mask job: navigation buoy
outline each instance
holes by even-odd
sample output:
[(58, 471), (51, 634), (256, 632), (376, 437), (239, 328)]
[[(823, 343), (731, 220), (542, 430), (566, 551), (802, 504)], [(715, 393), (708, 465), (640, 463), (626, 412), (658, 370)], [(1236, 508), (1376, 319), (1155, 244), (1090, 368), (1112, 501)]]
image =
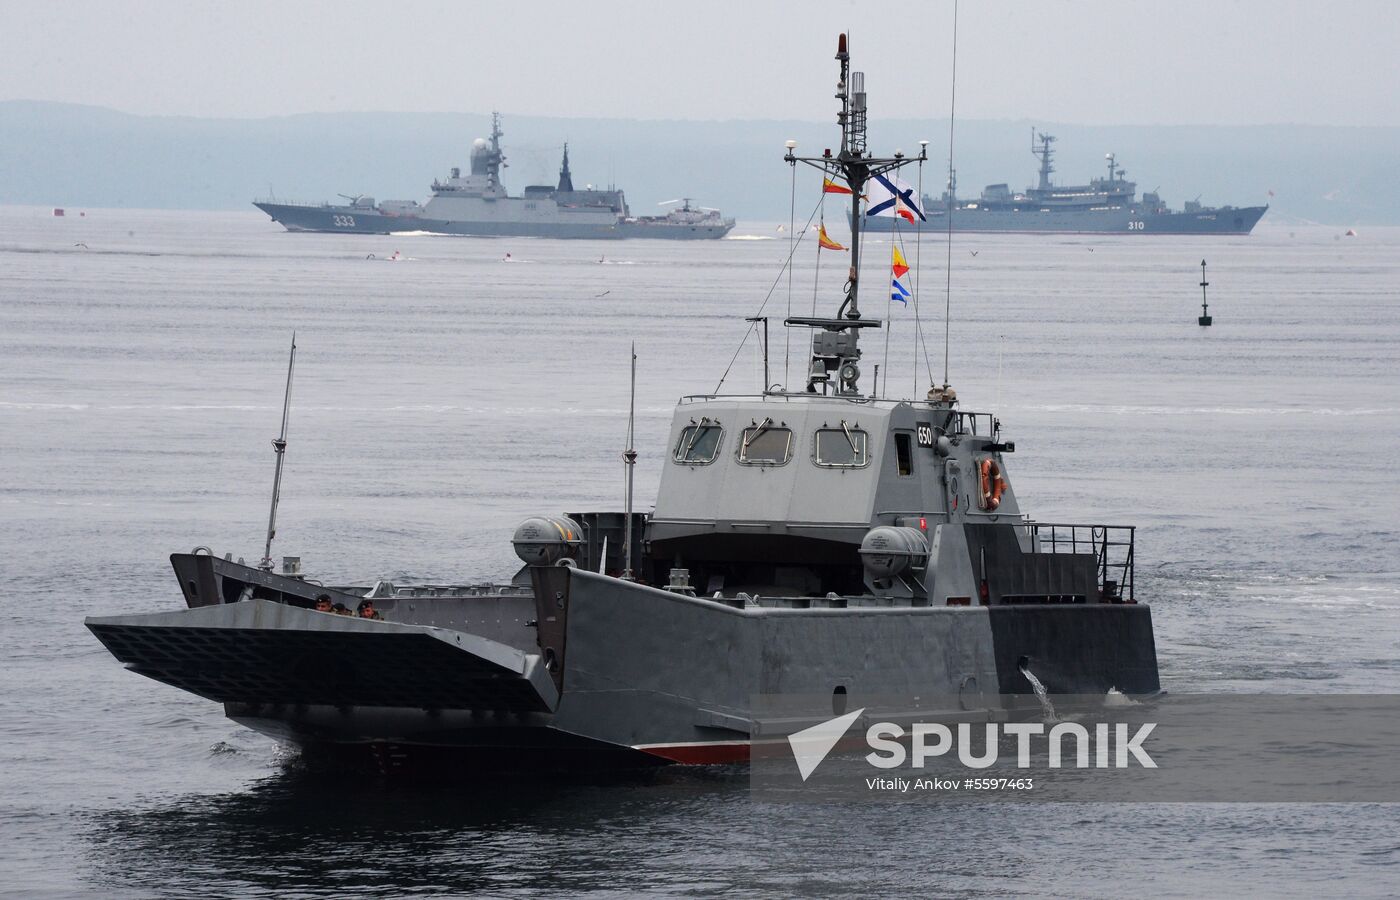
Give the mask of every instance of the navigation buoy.
[(1206, 279), (1206, 261), (1203, 259), (1201, 263), (1202, 273), (1202, 279), (1200, 283), (1203, 298), (1202, 305), (1202, 314), (1198, 318), (1198, 325), (1203, 326), (1211, 326), (1213, 319), (1208, 313), (1208, 308), (1206, 298), (1206, 289), (1208, 282)]

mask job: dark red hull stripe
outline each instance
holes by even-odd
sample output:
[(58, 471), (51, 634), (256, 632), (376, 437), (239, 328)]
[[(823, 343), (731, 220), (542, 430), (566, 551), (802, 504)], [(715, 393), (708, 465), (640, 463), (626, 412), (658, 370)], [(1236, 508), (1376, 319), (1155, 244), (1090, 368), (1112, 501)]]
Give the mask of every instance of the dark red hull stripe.
[(681, 764), (701, 765), (746, 762), (750, 760), (750, 743), (746, 741), (742, 742), (639, 746), (635, 749)]

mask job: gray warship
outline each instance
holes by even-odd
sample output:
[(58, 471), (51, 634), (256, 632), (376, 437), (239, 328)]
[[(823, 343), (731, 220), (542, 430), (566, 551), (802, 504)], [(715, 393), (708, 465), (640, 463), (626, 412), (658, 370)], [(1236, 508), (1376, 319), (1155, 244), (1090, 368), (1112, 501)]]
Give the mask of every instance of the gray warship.
[(557, 185), (527, 185), (522, 196), (511, 197), (501, 181), (501, 169), (506, 167), (499, 114), (493, 113), (491, 139), (477, 139), (472, 145), (469, 173), (453, 168), (447, 181), (433, 181), (431, 198), (422, 204), (409, 200), (389, 200), (378, 203), (371, 196), (345, 196), (348, 204), (295, 204), (270, 199), (253, 201), (255, 206), (289, 231), (376, 234), (418, 231), (453, 235), (604, 239), (647, 238), (686, 240), (723, 238), (734, 226), (734, 220), (723, 218), (717, 210), (685, 207), (657, 216), (632, 216), (622, 190), (574, 189), (566, 143)]
[[(391, 771), (438, 759), (466, 769), (730, 763), (751, 759), (770, 741), (753, 698), (773, 694), (814, 696), (813, 723), (868, 694), (905, 692), (955, 698), (959, 716), (991, 720), (1036, 703), (1028, 669), (1053, 693), (1153, 695), (1160, 690), (1150, 607), (1135, 596), (1133, 527), (1042, 522), (1027, 515), (1011, 481), (1008, 459), (1017, 449), (993, 414), (963, 409), (949, 384), (932, 386), (926, 397), (896, 400), (862, 388), (860, 337), (881, 324), (859, 308), (859, 240), (854, 240), (851, 273), (833, 317), (790, 317), (785, 324), (812, 335), (804, 384), (743, 394), (685, 395), (674, 410), (654, 509), (634, 513), (630, 475), (637, 456), (628, 439), (625, 509), (537, 516), (517, 527), (511, 540), (523, 564), (510, 580), (490, 583), (323, 586), (307, 579), (293, 557), (275, 572), (271, 555), (291, 371), (265, 553), (257, 566), (200, 548), (170, 557), (185, 609), (89, 618), (85, 624), (118, 660), (137, 673), (218, 702), (235, 722), (313, 751), (309, 759), (359, 757)], [(846, 183), (856, 204), (868, 179), (911, 162), (867, 153), (864, 74), (851, 72), (845, 34), (838, 43), (841, 150), (818, 157), (784, 156)], [(382, 621), (318, 611), (333, 603), (352, 610), (371, 603)]]
[(1186, 201), (1182, 210), (1171, 210), (1156, 191), (1143, 193), (1139, 201), (1136, 183), (1128, 180), (1114, 153), (1106, 154), (1107, 174), (1081, 185), (1056, 185), (1052, 181), (1055, 136), (1032, 131), (1032, 152), (1039, 160), (1039, 182), (1021, 192), (1012, 191), (1006, 183), (987, 185), (976, 200), (959, 200), (956, 195), (956, 178), (951, 179), (947, 190), (937, 199), (923, 195), (923, 220), (904, 223), (893, 217), (868, 217), (864, 227), (871, 232), (886, 232), (913, 227), (944, 231), (1007, 233), (1077, 233), (1143, 235), (1248, 235), (1269, 207), (1209, 207), (1195, 201)]

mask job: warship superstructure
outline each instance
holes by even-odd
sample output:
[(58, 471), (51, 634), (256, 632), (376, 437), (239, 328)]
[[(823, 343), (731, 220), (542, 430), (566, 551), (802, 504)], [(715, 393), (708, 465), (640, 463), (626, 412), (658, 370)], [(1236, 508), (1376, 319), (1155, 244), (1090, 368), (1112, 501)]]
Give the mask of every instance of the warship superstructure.
[(575, 189), (565, 144), (557, 185), (528, 185), (521, 196), (511, 196), (501, 182), (501, 171), (506, 165), (499, 114), (493, 114), (491, 139), (477, 139), (472, 146), (469, 172), (453, 168), (448, 179), (432, 182), (432, 196), (424, 203), (394, 199), (376, 203), (373, 197), (346, 196), (347, 204), (295, 204), (266, 199), (253, 204), (290, 231), (379, 234), (419, 231), (455, 235), (601, 239), (652, 238), (685, 240), (721, 238), (736, 224), (713, 210), (674, 210), (665, 215), (632, 217), (622, 190)]
[(1136, 182), (1126, 180), (1126, 173), (1113, 153), (1106, 154), (1107, 174), (1080, 185), (1056, 185), (1052, 180), (1055, 136), (1032, 131), (1032, 152), (1039, 160), (1038, 183), (1016, 192), (1005, 183), (987, 185), (977, 199), (958, 199), (955, 178), (950, 178), (948, 187), (937, 200), (927, 195), (922, 198), (924, 219), (907, 223), (891, 217), (869, 217), (864, 225), (869, 231), (884, 232), (915, 227), (939, 231), (970, 232), (1147, 234), (1248, 235), (1269, 207), (1211, 207), (1194, 200), (1185, 202), (1183, 210), (1171, 210), (1156, 191), (1144, 192), (1139, 200)]
[[(476, 585), (372, 585), (328, 587), (307, 581), (294, 558), (272, 571), (270, 534), (261, 566), (200, 549), (170, 557), (187, 609), (87, 619), (88, 628), (131, 670), (223, 704), (229, 718), (315, 752), (362, 754), (389, 768), (440, 755), (472, 765), (560, 766), (730, 762), (748, 759), (765, 739), (755, 695), (815, 696), (814, 722), (862, 696), (903, 692), (952, 698), (960, 717), (990, 721), (1036, 703), (1028, 669), (1053, 693), (1152, 695), (1160, 690), (1150, 609), (1135, 596), (1133, 527), (1042, 522), (1029, 518), (1011, 482), (1008, 459), (1016, 450), (995, 415), (962, 409), (949, 384), (933, 385), (925, 397), (891, 398), (862, 384), (860, 337), (883, 324), (859, 309), (860, 241), (855, 240), (849, 277), (832, 317), (792, 317), (785, 323), (812, 335), (802, 383), (790, 388), (766, 384), (754, 394), (684, 396), (673, 413), (654, 509), (616, 512), (585, 511), (527, 519), (513, 533), (522, 568), (508, 581)], [(838, 43), (841, 149), (816, 157), (785, 156), (849, 187), (855, 209), (868, 180), (911, 162), (867, 153), (864, 74), (850, 71), (845, 34)], [(383, 621), (318, 612), (317, 603), (354, 609), (371, 601)]]

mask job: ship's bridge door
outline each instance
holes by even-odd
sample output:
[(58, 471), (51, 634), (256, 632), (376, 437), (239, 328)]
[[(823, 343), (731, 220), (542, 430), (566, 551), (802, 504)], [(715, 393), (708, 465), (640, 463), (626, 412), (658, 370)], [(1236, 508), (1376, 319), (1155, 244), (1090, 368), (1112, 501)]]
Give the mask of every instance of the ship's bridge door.
[(963, 493), (964, 486), (961, 468), (957, 460), (949, 459), (944, 462), (944, 482), (946, 494), (946, 509), (950, 515), (955, 512), (962, 511), (967, 501), (966, 497)]

